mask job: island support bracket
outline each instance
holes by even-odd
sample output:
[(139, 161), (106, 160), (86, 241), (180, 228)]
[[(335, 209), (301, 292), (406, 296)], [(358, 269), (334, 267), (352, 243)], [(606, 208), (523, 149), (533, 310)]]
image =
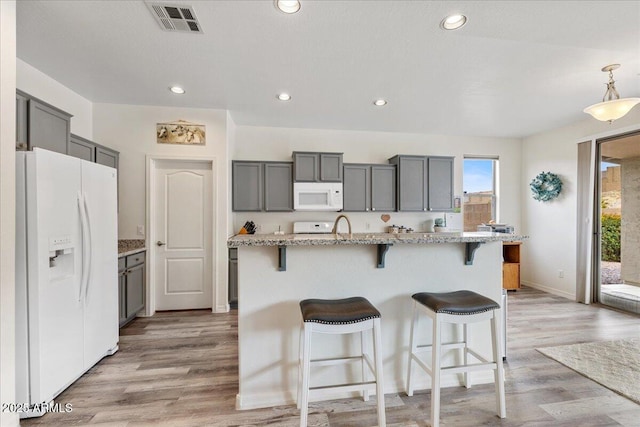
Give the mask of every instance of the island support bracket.
[(387, 252), (392, 244), (378, 244), (377, 247), (377, 268), (384, 268), (385, 266), (385, 257)]
[(286, 271), (286, 246), (278, 246), (278, 271)]
[(485, 242), (467, 242), (465, 245), (465, 265), (473, 265), (473, 263), (475, 252), (480, 245), (484, 243)]

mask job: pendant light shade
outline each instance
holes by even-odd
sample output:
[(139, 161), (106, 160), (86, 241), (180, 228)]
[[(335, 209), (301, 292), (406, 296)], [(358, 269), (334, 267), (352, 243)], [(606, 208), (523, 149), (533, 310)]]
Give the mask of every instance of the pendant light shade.
[(632, 108), (640, 102), (640, 98), (621, 98), (615, 87), (615, 82), (613, 79), (613, 70), (619, 68), (621, 64), (612, 64), (602, 68), (602, 72), (609, 72), (609, 80), (605, 94), (602, 102), (590, 106), (584, 109), (584, 112), (589, 114), (598, 120), (611, 122), (620, 118), (627, 114)]

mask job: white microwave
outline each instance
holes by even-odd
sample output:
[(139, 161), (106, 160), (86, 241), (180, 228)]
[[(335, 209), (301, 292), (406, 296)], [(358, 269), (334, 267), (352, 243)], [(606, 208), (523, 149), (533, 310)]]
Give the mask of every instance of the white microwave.
[(343, 209), (343, 184), (334, 182), (295, 182), (293, 185), (294, 195), (294, 210), (299, 211), (339, 211)]

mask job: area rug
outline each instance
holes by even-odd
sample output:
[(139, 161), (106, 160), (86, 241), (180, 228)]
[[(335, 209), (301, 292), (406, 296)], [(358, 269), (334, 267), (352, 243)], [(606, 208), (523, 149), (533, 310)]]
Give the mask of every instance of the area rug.
[(555, 360), (594, 381), (622, 395), (635, 402), (640, 404), (640, 337), (613, 341), (588, 343), (542, 348), (536, 349), (541, 353)]

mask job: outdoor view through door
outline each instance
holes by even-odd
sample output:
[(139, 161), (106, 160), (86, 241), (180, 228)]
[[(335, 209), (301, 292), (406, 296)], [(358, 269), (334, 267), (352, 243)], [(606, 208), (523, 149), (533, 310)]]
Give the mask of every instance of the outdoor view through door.
[(640, 134), (621, 137), (599, 143), (599, 181), (600, 195), (599, 199), (600, 237), (599, 247), (600, 251), (600, 278), (598, 299), (601, 303), (631, 312), (640, 313)]
[(465, 157), (463, 166), (464, 216), (464, 231), (477, 231), (478, 225), (497, 221), (497, 214), (496, 210), (497, 202), (497, 192), (496, 187), (498, 162), (497, 158), (489, 158)]

